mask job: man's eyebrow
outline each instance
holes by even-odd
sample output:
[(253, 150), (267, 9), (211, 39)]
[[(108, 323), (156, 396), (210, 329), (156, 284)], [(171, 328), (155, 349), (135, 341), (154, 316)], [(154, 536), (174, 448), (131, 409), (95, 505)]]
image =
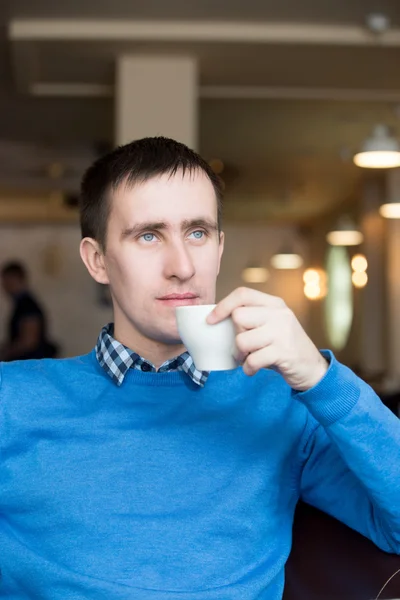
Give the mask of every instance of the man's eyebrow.
[(182, 227), (183, 229), (187, 229), (195, 227), (202, 227), (208, 229), (212, 231), (214, 230), (218, 230), (218, 225), (216, 221), (210, 219), (200, 218), (195, 218), (197, 219), (188, 220), (184, 220), (182, 223)]
[[(134, 225), (123, 230), (121, 234), (121, 239), (141, 234), (146, 231), (161, 231), (168, 228), (168, 224), (165, 222), (142, 222)], [(200, 218), (196, 218), (194, 219), (187, 219), (181, 222), (181, 227), (183, 230), (195, 227), (202, 227), (211, 231), (218, 231), (218, 225), (216, 221), (210, 219)]]
[(121, 234), (121, 238), (124, 238), (132, 236), (137, 235), (145, 231), (160, 231), (167, 228), (167, 224), (164, 222), (145, 222), (141, 223), (138, 223), (134, 225), (123, 230)]

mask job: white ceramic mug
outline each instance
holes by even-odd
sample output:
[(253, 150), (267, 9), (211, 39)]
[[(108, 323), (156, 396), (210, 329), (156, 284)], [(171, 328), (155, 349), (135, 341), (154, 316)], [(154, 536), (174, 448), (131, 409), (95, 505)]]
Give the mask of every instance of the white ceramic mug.
[(206, 318), (212, 311), (216, 305), (195, 305), (176, 307), (176, 316), (178, 329), (181, 339), (191, 356), (197, 369), (207, 371), (213, 371), (234, 369), (238, 366), (234, 356), (235, 350), (235, 339), (236, 335), (234, 325), (230, 318), (224, 320), (219, 323), (211, 325), (206, 322)]

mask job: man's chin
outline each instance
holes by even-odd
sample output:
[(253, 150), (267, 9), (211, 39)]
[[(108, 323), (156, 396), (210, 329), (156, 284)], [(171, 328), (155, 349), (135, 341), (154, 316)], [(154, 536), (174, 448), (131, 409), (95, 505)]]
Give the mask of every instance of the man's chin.
[(173, 329), (167, 330), (154, 332), (153, 339), (159, 343), (168, 346), (182, 346), (182, 341), (178, 332), (176, 328)]
[(178, 337), (172, 337), (166, 336), (159, 339), (159, 342), (165, 345), (173, 347), (174, 346), (182, 346), (183, 344), (182, 340)]

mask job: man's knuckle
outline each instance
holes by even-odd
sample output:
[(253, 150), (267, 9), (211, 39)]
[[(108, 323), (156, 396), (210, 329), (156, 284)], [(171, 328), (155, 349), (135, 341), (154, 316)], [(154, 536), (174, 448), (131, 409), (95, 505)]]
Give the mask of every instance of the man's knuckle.
[(250, 354), (247, 359), (247, 364), (250, 369), (250, 370), (254, 370), (256, 368), (257, 364), (257, 360), (254, 354)]
[(237, 324), (239, 323), (241, 315), (241, 311), (240, 308), (235, 308), (232, 312), (231, 317), (234, 323)]

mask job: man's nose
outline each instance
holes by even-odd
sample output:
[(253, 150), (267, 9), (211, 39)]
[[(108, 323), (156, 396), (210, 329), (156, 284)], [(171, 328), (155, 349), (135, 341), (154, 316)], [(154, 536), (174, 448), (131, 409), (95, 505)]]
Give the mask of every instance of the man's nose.
[(165, 275), (168, 279), (174, 277), (183, 281), (186, 281), (192, 278), (195, 272), (194, 264), (190, 253), (184, 242), (180, 242), (171, 245), (168, 251), (165, 262)]

